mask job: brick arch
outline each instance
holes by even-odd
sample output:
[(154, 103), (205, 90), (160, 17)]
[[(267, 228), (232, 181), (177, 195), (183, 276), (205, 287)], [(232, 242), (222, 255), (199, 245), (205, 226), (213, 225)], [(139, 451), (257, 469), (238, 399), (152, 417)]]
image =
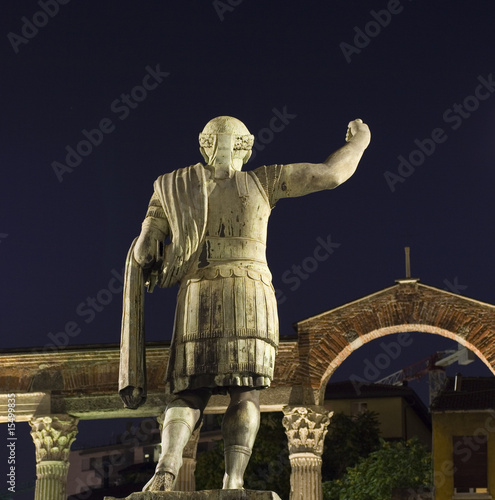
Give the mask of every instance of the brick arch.
[(351, 353), (369, 341), (394, 333), (417, 331), (440, 335), (451, 338), (472, 350), (488, 367), (495, 375), (495, 306), (470, 299), (439, 289), (421, 284), (415, 280), (399, 280), (397, 285), (332, 310), (302, 321), (295, 325), (298, 333), (299, 361), (297, 379), (305, 389), (313, 393), (316, 404), (321, 404), (326, 384), (334, 371)]
[(350, 354), (367, 343), (390, 334), (408, 332), (419, 332), (440, 335), (456, 341), (475, 353), (480, 360), (484, 362), (495, 375), (495, 368), (489, 364), (487, 360), (478, 348), (467, 341), (459, 335), (440, 328), (429, 325), (421, 324), (404, 324), (391, 327), (385, 327), (379, 330), (375, 330), (363, 336), (348, 345), (350, 349), (345, 349), (340, 352), (328, 366), (327, 370), (323, 376), (321, 387), (324, 389), (334, 372)]

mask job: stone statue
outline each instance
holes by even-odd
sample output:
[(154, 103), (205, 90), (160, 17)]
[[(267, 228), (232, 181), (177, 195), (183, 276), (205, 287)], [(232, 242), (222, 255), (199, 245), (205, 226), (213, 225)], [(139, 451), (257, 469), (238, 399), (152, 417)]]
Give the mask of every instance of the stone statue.
[(245, 173), (240, 168), (250, 159), (254, 138), (242, 122), (232, 117), (220, 116), (210, 121), (199, 136), (200, 151), (207, 165), (200, 163), (162, 175), (157, 179), (140, 235), (133, 243), (127, 259), (121, 354), (120, 393), (126, 407), (135, 408), (144, 402), (146, 395), (144, 350), (143, 297), (144, 283), (150, 292), (156, 284), (163, 288), (179, 283), (174, 329), (166, 380), (167, 388), (172, 396), (166, 408), (162, 434), (162, 452), (154, 475), (142, 491), (170, 491), (181, 467), (182, 451), (199, 422), (212, 393), (229, 393), (230, 403), (223, 418), (222, 431), (225, 448), (224, 489), (242, 489), (244, 472), (249, 460), (259, 425), (259, 390), (268, 387), (272, 379), (278, 342), (278, 320), (275, 296), (266, 259), (267, 225), (271, 210), (280, 199), (300, 196), (338, 186), (353, 174), (363, 153), (371, 140), (368, 126), (358, 119), (349, 123), (345, 145), (319, 164), (308, 163), (264, 166)]

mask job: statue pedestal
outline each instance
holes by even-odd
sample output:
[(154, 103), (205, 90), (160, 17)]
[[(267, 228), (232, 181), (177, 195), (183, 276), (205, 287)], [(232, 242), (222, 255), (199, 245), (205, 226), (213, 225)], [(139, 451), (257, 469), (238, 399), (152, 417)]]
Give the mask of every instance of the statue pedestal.
[[(138, 492), (134, 493), (122, 500), (281, 500), (279, 496), (274, 492), (268, 491), (244, 490), (202, 490), (204, 491), (188, 492), (173, 491), (167, 492)], [(113, 497), (105, 497), (104, 500), (120, 500)]]

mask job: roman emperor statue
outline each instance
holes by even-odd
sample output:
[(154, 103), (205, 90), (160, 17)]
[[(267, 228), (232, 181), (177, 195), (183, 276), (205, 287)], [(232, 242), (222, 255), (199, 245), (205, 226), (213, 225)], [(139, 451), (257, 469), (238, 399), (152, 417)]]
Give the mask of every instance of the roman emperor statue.
[(225, 461), (224, 489), (242, 489), (244, 475), (259, 426), (259, 395), (272, 381), (279, 334), (276, 299), (266, 258), (267, 225), (271, 211), (279, 200), (335, 188), (352, 176), (370, 140), (369, 127), (359, 119), (349, 122), (345, 144), (321, 163), (302, 163), (262, 166), (250, 171), (242, 171), (242, 166), (250, 159), (254, 138), (244, 124), (234, 117), (220, 116), (210, 121), (199, 135), (200, 151), (205, 161), (161, 175), (156, 181), (141, 232), (129, 251), (126, 267), (119, 390), (126, 407), (135, 408), (145, 401), (143, 288), (178, 286), (175, 320), (166, 377), (166, 386), (169, 397), (162, 432), (162, 451), (153, 477), (143, 491), (167, 491), (172, 489), (182, 463), (182, 452), (192, 433), (200, 424), (203, 412), (212, 393), (230, 394), (230, 403), (224, 415), (222, 427)]

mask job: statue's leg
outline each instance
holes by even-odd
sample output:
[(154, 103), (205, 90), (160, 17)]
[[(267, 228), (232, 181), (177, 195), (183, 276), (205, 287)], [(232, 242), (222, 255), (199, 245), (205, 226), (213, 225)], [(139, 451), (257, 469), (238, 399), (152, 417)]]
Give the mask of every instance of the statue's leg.
[(229, 389), (231, 400), (223, 419), (222, 430), (224, 442), (225, 464), (225, 472), (223, 484), (223, 489), (242, 489), (244, 473), (250, 458), (252, 450), (259, 427), (260, 418), (259, 401), (259, 390), (238, 387)]
[(144, 486), (143, 491), (171, 491), (182, 464), (182, 453), (190, 438), (193, 431), (199, 423), (210, 396), (210, 391), (206, 389), (195, 391), (185, 391), (175, 396), (167, 405), (162, 433), (162, 450), (153, 478)]

